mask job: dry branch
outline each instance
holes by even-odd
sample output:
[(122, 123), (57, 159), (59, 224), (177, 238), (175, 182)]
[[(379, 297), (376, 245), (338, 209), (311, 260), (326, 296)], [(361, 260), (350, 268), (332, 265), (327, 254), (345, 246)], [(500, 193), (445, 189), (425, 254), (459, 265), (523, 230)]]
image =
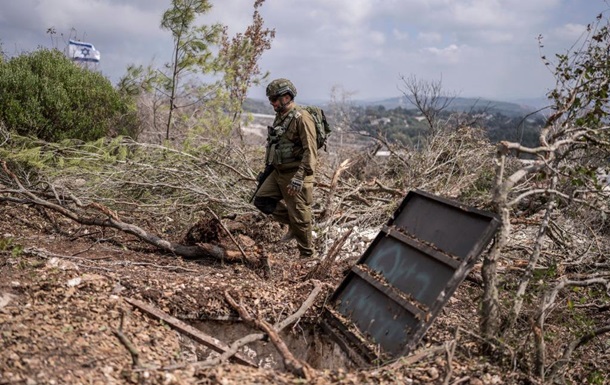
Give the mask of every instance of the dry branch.
[(456, 328), (455, 334), (454, 336), (454, 340), (447, 342), (445, 346), (446, 348), (446, 375), (442, 385), (448, 385), (450, 380), (453, 373), (453, 364), (452, 364), (455, 354), (455, 350), (457, 345), (459, 341), (459, 337), (460, 329)]
[(323, 279), (329, 274), (330, 268), (336, 260), (337, 257), (341, 249), (350, 235), (352, 234), (354, 228), (351, 228), (343, 234), (341, 238), (336, 241), (331, 247), (325, 259), (318, 264), (307, 276), (306, 279)]
[(312, 368), (306, 363), (295, 358), (279, 335), (277, 329), (266, 321), (262, 319), (253, 317), (244, 306), (240, 304), (239, 305), (227, 290), (225, 293), (225, 297), (228, 303), (239, 313), (241, 318), (246, 322), (255, 326), (261, 330), (269, 336), (269, 338), (283, 358), (285, 367), (289, 371), (297, 376), (307, 380), (311, 380), (315, 374)]
[[(145, 312), (155, 318), (163, 321), (177, 331), (204, 345), (213, 350), (224, 354), (229, 348), (220, 341), (202, 332), (180, 320), (167, 314), (156, 308), (141, 301), (130, 298), (125, 298), (124, 300), (133, 306)], [(238, 354), (233, 354), (234, 361), (240, 364), (254, 367), (258, 366), (249, 359)]]
[(343, 172), (351, 167), (356, 161), (350, 161), (350, 159), (346, 159), (338, 167), (333, 174), (330, 184), (328, 194), (327, 194), (325, 207), (320, 216), (320, 221), (322, 221), (329, 217), (332, 212), (334, 208), (333, 199), (335, 195), (340, 176)]
[[(242, 255), (214, 244), (200, 243), (194, 246), (188, 246), (166, 240), (135, 225), (122, 221), (116, 213), (108, 208), (96, 202), (84, 204), (76, 197), (71, 198), (77, 209), (71, 209), (63, 205), (54, 203), (37, 195), (24, 187), (18, 177), (8, 169), (6, 162), (2, 161), (3, 171), (14, 181), (19, 188), (10, 192), (23, 196), (20, 202), (32, 204), (52, 210), (82, 225), (96, 226), (113, 228), (135, 236), (140, 239), (164, 251), (189, 259), (196, 259), (210, 257), (218, 260), (234, 262), (242, 261)], [(104, 216), (97, 216), (86, 213), (86, 209), (93, 209)], [(260, 261), (247, 257), (248, 262), (255, 266), (260, 265)]]
[(398, 370), (402, 367), (407, 367), (416, 363), (426, 358), (446, 351), (446, 345), (439, 345), (441, 346), (436, 346), (419, 351), (409, 356), (400, 358), (394, 362), (387, 365), (382, 368), (393, 370)]
[(115, 334), (121, 343), (126, 347), (130, 354), (132, 358), (132, 363), (133, 367), (140, 366), (139, 356), (139, 352), (135, 346), (131, 342), (124, 334), (123, 332), (124, 316), (124, 312), (121, 311), (120, 316), (121, 316), (120, 321), (119, 328), (112, 331), (114, 335)]
[[(208, 367), (217, 365), (233, 356), (241, 347), (253, 342), (261, 340), (266, 337), (266, 333), (254, 333), (243, 337), (233, 342), (227, 350), (221, 356), (194, 364), (195, 367)], [(309, 308), (313, 305), (323, 286), (320, 281), (312, 280), (314, 288), (307, 298), (296, 312), (280, 322), (273, 325), (273, 328), (279, 332), (302, 317)]]

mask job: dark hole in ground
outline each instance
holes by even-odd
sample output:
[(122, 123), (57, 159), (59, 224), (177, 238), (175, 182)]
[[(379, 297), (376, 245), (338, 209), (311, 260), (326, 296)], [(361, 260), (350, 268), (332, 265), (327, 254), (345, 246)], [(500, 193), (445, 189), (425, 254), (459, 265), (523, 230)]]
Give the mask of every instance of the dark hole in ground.
[[(290, 351), (296, 358), (306, 362), (315, 369), (348, 369), (356, 367), (339, 346), (315, 324), (301, 322), (293, 329), (287, 328), (279, 334)], [(247, 335), (262, 332), (241, 322), (210, 320), (184, 320), (189, 324), (207, 334), (229, 345), (235, 341)], [(260, 368), (284, 369), (283, 359), (271, 341), (256, 341), (241, 348), (239, 352), (258, 364)], [(198, 343), (195, 352), (199, 361), (217, 356), (219, 354)]]

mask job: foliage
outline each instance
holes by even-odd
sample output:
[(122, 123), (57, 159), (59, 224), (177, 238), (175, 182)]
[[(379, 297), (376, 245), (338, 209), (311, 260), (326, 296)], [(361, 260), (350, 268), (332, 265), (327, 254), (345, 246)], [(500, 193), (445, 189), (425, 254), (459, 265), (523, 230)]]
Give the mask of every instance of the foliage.
[(218, 63), (212, 52), (212, 48), (219, 43), (220, 38), (224, 32), (224, 28), (220, 24), (197, 26), (193, 24), (197, 17), (208, 12), (212, 7), (208, 0), (172, 0), (172, 8), (166, 10), (162, 17), (161, 28), (171, 31), (174, 40), (172, 62), (166, 66), (170, 73), (156, 78), (157, 82), (167, 94), (168, 98), (169, 112), (166, 125), (166, 140), (169, 139), (170, 131), (173, 125), (173, 112), (180, 107), (177, 103), (181, 82), (187, 80), (182, 78), (195, 73), (200, 73), (204, 74), (213, 73), (218, 70)]
[(21, 135), (33, 136), (48, 141), (58, 141), (70, 138), (85, 140), (93, 140), (111, 134), (131, 134), (137, 130), (138, 126), (133, 104), (114, 89), (108, 80), (100, 74), (78, 67), (57, 50), (41, 49), (31, 53), (21, 55), (0, 63), (0, 106), (0, 121), (4, 122), (6, 128)]
[[(351, 127), (356, 132), (365, 132), (372, 136), (383, 136), (389, 141), (415, 147), (420, 146), (423, 140), (430, 132), (428, 123), (417, 109), (408, 109), (403, 107), (389, 108), (379, 105), (362, 107), (352, 106), (349, 112), (352, 116)], [(538, 146), (538, 138), (541, 128), (545, 122), (544, 118), (538, 114), (529, 117), (517, 116), (507, 116), (500, 112), (488, 112), (484, 110), (474, 110), (465, 112), (444, 110), (435, 115), (435, 119), (440, 119), (443, 127), (451, 126), (456, 127), (466, 122), (483, 129), (491, 142), (498, 142), (504, 140), (509, 140), (529, 146)]]
[[(242, 106), (248, 89), (263, 80), (267, 75), (261, 73), (257, 63), (264, 51), (269, 48), (274, 32), (263, 28), (263, 20), (258, 11), (264, 1), (256, 0), (254, 6), (253, 24), (247, 27), (245, 33), (238, 33), (232, 40), (227, 37), (226, 27), (219, 24), (196, 26), (196, 17), (206, 13), (212, 8), (210, 2), (201, 0), (174, 0), (171, 8), (164, 13), (160, 26), (171, 32), (174, 40), (172, 62), (165, 65), (164, 71), (152, 67), (130, 66), (126, 74), (119, 82), (119, 88), (126, 94), (137, 96), (140, 115), (146, 124), (142, 139), (159, 142), (170, 140), (190, 146), (199, 135), (206, 134), (213, 137), (228, 137), (235, 126), (240, 132)], [(161, 125), (164, 132), (161, 136)]]
[(223, 36), (221, 48), (219, 55), (221, 60), (224, 74), (223, 85), (229, 95), (228, 112), (232, 117), (233, 125), (237, 124), (238, 134), (242, 136), (240, 124), (243, 107), (247, 92), (252, 85), (260, 84), (263, 80), (267, 78), (268, 74), (262, 74), (258, 65), (258, 61), (264, 52), (271, 48), (271, 42), (275, 36), (275, 30), (263, 29), (264, 22), (258, 10), (265, 0), (255, 0), (252, 26), (248, 26), (245, 32), (236, 34), (229, 42), (227, 35)]

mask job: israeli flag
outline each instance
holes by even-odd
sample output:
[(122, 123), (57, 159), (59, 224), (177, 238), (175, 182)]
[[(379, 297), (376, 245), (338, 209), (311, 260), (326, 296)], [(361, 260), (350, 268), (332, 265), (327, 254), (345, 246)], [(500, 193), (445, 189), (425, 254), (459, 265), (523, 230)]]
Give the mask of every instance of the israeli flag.
[(69, 40), (69, 56), (72, 60), (76, 61), (91, 62), (99, 62), (101, 57), (100, 51), (99, 53), (92, 44), (78, 41)]

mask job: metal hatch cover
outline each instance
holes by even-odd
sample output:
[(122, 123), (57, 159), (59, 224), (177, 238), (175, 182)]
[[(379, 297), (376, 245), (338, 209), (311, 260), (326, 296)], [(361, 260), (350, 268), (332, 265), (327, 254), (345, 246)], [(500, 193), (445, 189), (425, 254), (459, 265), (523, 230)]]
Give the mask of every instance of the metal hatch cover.
[(356, 363), (363, 365), (374, 362), (385, 361), (405, 355), (412, 351), (431, 325), (440, 311), (472, 268), (476, 260), (490, 242), (500, 223), (495, 215), (418, 190), (408, 192), (401, 204), (333, 294), (323, 313), (323, 326)]

